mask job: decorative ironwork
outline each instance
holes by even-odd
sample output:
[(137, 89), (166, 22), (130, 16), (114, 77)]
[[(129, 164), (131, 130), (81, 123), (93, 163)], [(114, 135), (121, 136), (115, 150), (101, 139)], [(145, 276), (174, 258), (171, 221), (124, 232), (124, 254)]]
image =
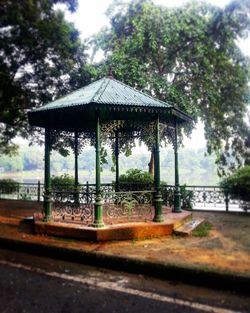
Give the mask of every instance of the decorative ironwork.
[[(119, 140), (120, 152), (124, 152), (128, 148), (133, 148), (135, 145), (135, 139), (137, 138), (151, 149), (154, 144), (155, 138), (155, 121), (131, 121), (119, 120), (105, 121), (106, 120), (100, 122), (101, 130), (101, 140), (103, 144), (110, 146), (114, 153), (114, 144), (113, 139), (117, 130), (122, 136), (119, 135)], [(53, 130), (51, 132), (51, 141), (52, 149), (56, 150), (60, 150), (62, 146), (66, 148), (70, 148), (73, 152), (74, 150), (75, 141), (73, 132)], [(95, 132), (86, 131), (84, 132), (78, 133), (78, 154), (80, 154), (83, 148), (89, 145), (94, 146), (95, 144)], [(160, 137), (166, 144), (171, 143), (174, 147), (176, 144), (173, 134), (174, 130), (173, 126), (170, 121), (168, 124), (160, 124)]]
[(111, 121), (105, 122), (107, 121), (101, 122), (101, 132), (102, 140), (105, 140), (111, 136), (115, 136), (115, 132), (122, 128), (124, 126), (125, 122), (124, 120), (113, 120)]
[(113, 184), (101, 184), (101, 192), (102, 194), (115, 192), (115, 185)]
[(93, 216), (94, 210), (94, 206), (92, 201), (87, 203), (86, 199), (87, 195), (83, 193), (75, 192), (70, 192), (60, 191), (58, 192), (53, 192), (52, 197), (53, 201), (52, 210), (52, 216), (54, 221), (62, 221), (79, 222), (83, 224), (88, 225), (93, 223), (94, 215)]
[(153, 212), (154, 214), (153, 205), (153, 192), (149, 191), (136, 192), (135, 190), (130, 192), (125, 192), (107, 193), (103, 195), (104, 203), (104, 223), (108, 224), (116, 222), (141, 221), (148, 221), (153, 219)]
[[(61, 147), (70, 148), (74, 153), (75, 147), (75, 140), (74, 133), (65, 131), (52, 130), (54, 131), (51, 131), (51, 141), (52, 149), (56, 150), (60, 150)], [(83, 148), (90, 145), (94, 145), (95, 132), (84, 132), (82, 133), (78, 133), (78, 155), (82, 152)]]

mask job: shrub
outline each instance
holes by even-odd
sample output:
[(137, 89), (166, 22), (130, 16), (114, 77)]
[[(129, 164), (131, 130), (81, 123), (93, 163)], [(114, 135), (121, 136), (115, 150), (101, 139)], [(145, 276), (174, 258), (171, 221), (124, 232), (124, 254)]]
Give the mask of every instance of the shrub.
[(232, 199), (236, 199), (244, 201), (243, 208), (245, 209), (249, 209), (250, 207), (250, 165), (245, 166), (239, 169), (233, 174), (232, 175), (225, 178), (221, 181), (220, 186), (223, 188), (225, 196), (227, 193)]
[(5, 194), (11, 194), (17, 192), (18, 192), (19, 188), (19, 183), (12, 179), (1, 179), (0, 182), (0, 193)]
[(125, 174), (120, 175), (119, 179), (120, 185), (120, 191), (140, 191), (147, 190), (151, 189), (154, 180), (151, 174), (145, 171), (138, 169), (128, 169)]
[(153, 178), (151, 174), (145, 171), (143, 171), (139, 169), (130, 169), (128, 170), (127, 170), (126, 174), (120, 175), (120, 179), (119, 177), (121, 183), (139, 183), (152, 184), (153, 182)]
[(186, 189), (186, 185), (182, 185), (184, 186), (180, 186), (181, 200), (182, 206), (181, 204), (182, 209), (191, 209), (193, 208), (194, 198), (194, 192), (190, 190)]
[[(184, 209), (190, 209), (190, 211), (193, 207), (194, 199), (194, 192), (186, 189), (186, 185), (182, 185), (184, 186), (180, 186), (181, 202), (181, 208)], [(168, 206), (172, 207), (174, 204), (174, 189), (163, 186), (166, 184), (163, 184), (162, 187), (162, 193), (163, 203)]]
[(74, 177), (71, 176), (67, 174), (62, 174), (64, 175), (56, 176), (53, 175), (51, 179), (51, 186), (53, 190), (61, 191), (63, 190), (67, 190), (71, 191), (75, 189), (75, 182)]

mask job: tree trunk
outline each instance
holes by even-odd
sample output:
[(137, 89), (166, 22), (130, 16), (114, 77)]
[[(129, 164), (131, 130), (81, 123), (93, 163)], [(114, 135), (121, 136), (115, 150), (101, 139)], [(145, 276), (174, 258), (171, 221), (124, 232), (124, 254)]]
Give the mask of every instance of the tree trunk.
[(149, 168), (149, 172), (154, 178), (154, 153), (152, 149), (151, 154), (151, 156), (149, 164), (148, 163)]

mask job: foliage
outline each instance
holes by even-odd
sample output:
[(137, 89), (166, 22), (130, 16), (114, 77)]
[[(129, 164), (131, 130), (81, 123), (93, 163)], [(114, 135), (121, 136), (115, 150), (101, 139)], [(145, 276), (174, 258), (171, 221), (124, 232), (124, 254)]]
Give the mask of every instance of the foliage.
[[(247, 37), (250, 26), (250, 2), (246, 0), (239, 0), (233, 1), (223, 8), (203, 2), (190, 1), (181, 7), (171, 8), (155, 5), (151, 0), (136, 0), (128, 2), (114, 1), (107, 13), (110, 20), (110, 26), (103, 30), (93, 38), (91, 42), (95, 50), (102, 49), (106, 56), (105, 61), (100, 64), (100, 76), (107, 72), (107, 68), (111, 65), (114, 77), (134, 87), (167, 102), (173, 103), (180, 109), (193, 116), (195, 122), (201, 120), (205, 126), (205, 133), (208, 153), (217, 152), (217, 163), (221, 174), (225, 173), (224, 167), (228, 166), (232, 168), (244, 162), (246, 155), (246, 139), (248, 130), (244, 119), (246, 115), (249, 98), (249, 59), (238, 49), (237, 40)], [(186, 133), (190, 133), (193, 124), (185, 128)]]
[(206, 222), (205, 222), (201, 224), (192, 232), (193, 237), (194, 236), (199, 237), (206, 237), (208, 236), (211, 229), (212, 229), (212, 225), (210, 223)]
[(181, 185), (183, 186), (180, 186), (181, 199), (182, 203), (182, 209), (191, 209), (193, 208), (194, 198), (194, 192), (186, 188), (186, 185)]
[(71, 190), (71, 191), (75, 189), (75, 181), (73, 177), (67, 174), (62, 174), (64, 175), (56, 176), (53, 175), (51, 179), (51, 186), (53, 190), (58, 190), (56, 191), (65, 190)]
[(24, 200), (27, 201), (32, 200), (31, 196), (25, 193), (21, 193), (20, 195), (19, 193), (19, 198), (20, 200)]
[(153, 184), (153, 178), (150, 173), (147, 172), (139, 169), (128, 169), (125, 174), (120, 175), (119, 180), (120, 184), (120, 188), (119, 186), (120, 191), (127, 191), (132, 190), (130, 191), (135, 191), (140, 190), (138, 191), (151, 189), (151, 188)]
[(1, 42), (0, 53), (0, 153), (12, 154), (18, 147), (10, 141), (17, 135), (28, 138), (35, 134), (29, 128), (27, 121), (27, 110), (33, 107), (41, 106), (56, 97), (86, 84), (90, 82), (93, 71), (92, 67), (86, 64), (85, 46), (80, 42), (79, 33), (75, 28), (73, 24), (66, 21), (63, 12), (55, 8), (55, 4), (64, 4), (73, 13), (77, 7), (77, 0), (29, 1), (31, 0), (15, 1), (2, 0), (0, 8), (0, 38)]
[[(182, 185), (181, 187), (180, 185), (181, 203), (181, 208), (185, 210), (189, 209), (190, 211), (193, 207), (194, 199), (194, 192), (186, 188), (186, 185)], [(171, 208), (174, 204), (174, 189), (170, 188), (169, 188), (163, 184), (162, 185), (162, 194), (163, 202), (165, 205), (169, 205)]]
[(120, 175), (119, 179), (120, 181), (120, 183), (135, 183), (148, 184), (152, 184), (153, 182), (153, 177), (148, 172), (138, 169), (128, 169), (125, 174)]
[(9, 194), (11, 194), (17, 192), (19, 188), (19, 183), (12, 179), (1, 179), (0, 182), (0, 193)]
[(237, 199), (245, 201), (246, 209), (247, 207), (247, 202), (249, 207), (250, 205), (250, 165), (245, 166), (239, 169), (233, 174), (232, 175), (225, 178), (221, 181), (220, 186), (224, 189), (224, 193), (229, 195), (232, 199)]

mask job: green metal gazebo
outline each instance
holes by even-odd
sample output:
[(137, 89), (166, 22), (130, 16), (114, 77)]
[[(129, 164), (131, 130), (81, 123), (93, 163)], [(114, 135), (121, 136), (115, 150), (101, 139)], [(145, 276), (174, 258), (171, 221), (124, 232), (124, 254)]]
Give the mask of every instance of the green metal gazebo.
[[(104, 227), (103, 216), (103, 199), (104, 195), (101, 189), (100, 153), (101, 144), (109, 142), (113, 144), (116, 161), (116, 179), (112, 205), (117, 205), (119, 192), (119, 152), (122, 145), (132, 138), (144, 138), (147, 142), (151, 142), (154, 155), (154, 188), (152, 192), (154, 211), (153, 222), (160, 222), (164, 220), (162, 212), (162, 198), (160, 184), (160, 137), (165, 137), (173, 144), (175, 155), (175, 183), (173, 212), (181, 212), (180, 203), (180, 193), (178, 169), (178, 158), (177, 129), (181, 124), (193, 121), (190, 117), (170, 104), (156, 99), (129, 86), (109, 76), (96, 81), (61, 98), (35, 109), (28, 113), (29, 121), (32, 126), (45, 128), (45, 159), (44, 204), (44, 221), (49, 221), (53, 219), (53, 204), (50, 174), (50, 152), (53, 145), (58, 140), (70, 142), (75, 153), (75, 183), (78, 184), (78, 164), (79, 142), (86, 140), (91, 144), (95, 144), (96, 152), (96, 166), (95, 197), (93, 206), (89, 209), (93, 210), (93, 227)], [(79, 194), (78, 199), (74, 201), (75, 213), (79, 204)], [(136, 202), (142, 205), (142, 200)]]

